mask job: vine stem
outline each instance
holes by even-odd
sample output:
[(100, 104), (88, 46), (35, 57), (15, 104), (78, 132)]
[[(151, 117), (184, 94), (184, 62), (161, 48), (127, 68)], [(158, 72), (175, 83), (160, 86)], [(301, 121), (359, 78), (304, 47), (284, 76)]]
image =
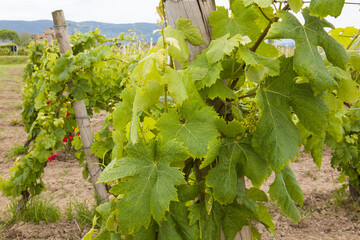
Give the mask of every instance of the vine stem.
[(360, 36), (360, 29), (355, 35), (350, 43), (347, 47), (346, 50), (349, 50), (352, 46), (352, 45)]
[[(252, 52), (256, 52), (261, 43), (265, 38), (269, 31), (273, 23), (278, 21), (279, 19), (277, 16), (269, 21), (269, 23), (260, 36), (255, 43), (250, 49)], [(232, 83), (230, 87), (233, 90), (235, 87), (239, 79), (240, 78), (236, 78)], [(285, 11), (289, 10), (290, 8), (289, 4), (286, 4), (282, 10)], [(243, 64), (242, 68), (245, 69), (246, 65), (247, 64)], [(261, 12), (263, 13), (262, 10)]]

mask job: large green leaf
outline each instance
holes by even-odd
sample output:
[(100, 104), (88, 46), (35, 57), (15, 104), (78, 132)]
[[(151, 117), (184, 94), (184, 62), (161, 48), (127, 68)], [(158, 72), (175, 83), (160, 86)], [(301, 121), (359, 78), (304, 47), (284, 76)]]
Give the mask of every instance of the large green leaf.
[(333, 16), (334, 17), (338, 17), (341, 13), (344, 6), (345, 0), (312, 0), (310, 4), (310, 11), (311, 15), (316, 16), (323, 18), (329, 15)]
[(219, 204), (215, 203), (213, 210), (209, 213), (207, 212), (206, 207), (204, 202), (200, 202), (193, 205), (189, 207), (189, 211), (190, 211), (189, 215), (190, 225), (197, 223), (198, 223), (200, 232), (200, 239), (215, 240), (220, 238), (220, 234), (221, 220), (223, 216), (222, 212), (220, 211), (219, 210)]
[(170, 239), (189, 240), (197, 240), (199, 236), (199, 227), (195, 224), (189, 225), (189, 221), (188, 216), (189, 212), (187, 208), (184, 203), (179, 203), (173, 202), (170, 207), (170, 212), (166, 214), (167, 222), (163, 221), (159, 227), (159, 239), (166, 240)]
[(212, 12), (209, 18), (210, 25), (213, 27), (213, 38), (219, 38), (230, 33), (230, 37), (240, 34), (243, 36), (248, 36), (252, 41), (256, 40), (261, 32), (260, 28), (255, 24), (254, 24), (257, 20), (259, 15), (255, 6), (251, 6), (245, 7), (245, 6), (242, 0), (234, 0), (231, 5), (230, 8), (232, 12), (231, 18), (228, 10), (221, 6), (217, 8), (217, 11)]
[(113, 113), (113, 128), (119, 131), (123, 131), (125, 128), (127, 124), (131, 119), (132, 114), (133, 104), (135, 96), (135, 89), (130, 87), (126, 87), (121, 93), (121, 97), (122, 101), (116, 104), (115, 109)]
[(225, 239), (228, 240), (233, 240), (238, 232), (241, 231), (242, 227), (250, 224), (248, 219), (251, 217), (252, 214), (248, 209), (243, 206), (245, 205), (240, 205), (236, 202), (233, 203), (223, 207), (224, 213), (224, 217), (222, 220), (222, 230), (224, 231)]
[(289, 38), (294, 39), (296, 43), (296, 47), (294, 55), (294, 70), (299, 74), (309, 78), (311, 86), (316, 94), (318, 94), (336, 85), (336, 81), (331, 76), (328, 72), (322, 59), (318, 51), (317, 46), (321, 46), (325, 51), (328, 60), (335, 65), (341, 68), (344, 68), (349, 59), (343, 47), (338, 42), (328, 35), (326, 31), (322, 28), (329, 27), (333, 28), (333, 26), (324, 19), (320, 20), (320, 18), (311, 16), (309, 14), (309, 9), (305, 8), (302, 13), (305, 20), (305, 25), (302, 25), (295, 16), (288, 12), (282, 11), (279, 12), (279, 17), (283, 19), (280, 22), (274, 23), (269, 32), (266, 38)]
[(219, 80), (217, 80), (216, 83), (209, 87), (205, 87), (201, 92), (201, 93), (206, 95), (206, 97), (213, 100), (213, 99), (218, 98), (223, 99), (221, 100), (226, 101), (226, 99), (237, 99), (237, 95), (229, 87)]
[(178, 18), (176, 22), (176, 26), (178, 31), (179, 31), (183, 34), (185, 39), (189, 41), (191, 44), (195, 45), (199, 45), (203, 43), (204, 43), (204, 41), (200, 32), (197, 26), (193, 25), (191, 25), (191, 21), (190, 19), (182, 18)]
[(301, 0), (289, 0), (288, 3), (290, 7), (293, 11), (297, 13), (298, 12), (299, 12), (303, 4), (303, 1)]
[(148, 54), (148, 55), (143, 58), (136, 67), (131, 74), (131, 76), (140, 80), (140, 81), (144, 79), (148, 80), (159, 81), (161, 80), (161, 74), (160, 69), (162, 69), (165, 62), (165, 53), (166, 53), (164, 49), (157, 50), (156, 48), (152, 48)]
[(226, 34), (226, 35), (211, 41), (206, 53), (207, 58), (209, 63), (211, 64), (219, 61), (225, 57), (226, 56), (231, 54), (240, 44), (245, 45), (252, 41), (247, 37), (242, 37), (242, 36), (238, 34), (230, 38), (230, 34)]
[(248, 49), (249, 48), (240, 47), (237, 52), (237, 58), (240, 62), (244, 61), (247, 65), (246, 70), (246, 75), (249, 80), (258, 83), (262, 80), (267, 76), (276, 76), (278, 75), (280, 71), (280, 67), (279, 60), (275, 58), (266, 58), (256, 54)]
[(169, 67), (166, 68), (166, 73), (163, 78), (163, 82), (167, 84), (168, 84), (168, 89), (171, 96), (175, 101), (175, 102), (180, 104), (187, 99), (191, 99), (195, 101), (197, 100), (201, 101), (201, 98), (196, 88), (196, 87), (195, 83), (196, 79), (189, 77), (189, 75), (187, 71), (185, 71), (175, 70)]
[(173, 139), (183, 143), (189, 150), (190, 154), (194, 157), (204, 157), (208, 150), (208, 144), (217, 137), (218, 133), (215, 127), (215, 123), (216, 113), (209, 107), (205, 107), (199, 108), (199, 104), (195, 103), (184, 102), (183, 106), (180, 109), (179, 114), (175, 111), (170, 109), (168, 113), (164, 113), (158, 121), (156, 125), (160, 129), (160, 134), (164, 137), (165, 141)]
[(205, 87), (205, 86), (209, 87), (215, 83), (218, 78), (219, 80), (220, 73), (223, 69), (221, 65), (221, 62), (214, 63), (212, 64), (208, 61), (207, 54), (206, 55), (207, 50), (204, 50), (201, 54), (197, 55), (197, 56), (194, 61), (189, 64), (187, 69), (186, 70), (187, 73), (190, 78), (190, 79), (194, 80), (196, 85), (197, 89), (201, 89)]
[(270, 197), (272, 201), (276, 200), (278, 205), (283, 213), (290, 217), (293, 221), (298, 222), (301, 216), (297, 208), (293, 202), (294, 201), (302, 207), (303, 201), (303, 196), (302, 191), (297, 181), (295, 176), (290, 167), (286, 166), (281, 172), (276, 174), (275, 181), (270, 185), (269, 192)]
[(256, 186), (260, 186), (269, 174), (267, 163), (263, 158), (252, 149), (251, 145), (244, 142), (239, 142), (235, 140), (225, 140), (219, 152), (219, 161), (215, 168), (210, 170), (206, 178), (206, 184), (213, 188), (213, 193), (216, 200), (222, 204), (228, 204), (234, 201), (238, 194), (238, 179), (237, 170), (238, 165), (242, 166), (244, 173), (252, 182)]
[(273, 169), (278, 173), (298, 152), (298, 148), (301, 143), (301, 139), (298, 131), (291, 117), (291, 110), (294, 110), (303, 125), (310, 131), (321, 135), (326, 129), (327, 123), (327, 115), (329, 110), (325, 102), (319, 96), (315, 96), (308, 83), (300, 84), (295, 84), (296, 73), (292, 69), (293, 64), (292, 58), (281, 58), (281, 68), (279, 77), (268, 77), (260, 87), (257, 93), (257, 102), (261, 111), (260, 117), (252, 143), (256, 150), (264, 156), (270, 163)]
[[(170, 201), (177, 201), (177, 190), (174, 186), (185, 183), (183, 177), (182, 173), (178, 168), (170, 167), (171, 163), (183, 161), (188, 157), (188, 153), (182, 145), (174, 141), (167, 141), (166, 143), (158, 142), (153, 142), (146, 144), (140, 142), (135, 145), (129, 145), (126, 149), (127, 157), (120, 159), (116, 162), (117, 167), (110, 170), (105, 173), (100, 177), (99, 182), (105, 182), (120, 179), (117, 188), (117, 194), (125, 195), (118, 202), (117, 207), (119, 211), (117, 215), (117, 219), (120, 227), (124, 233), (132, 233), (138, 231), (143, 226), (147, 228), (153, 217), (159, 224), (165, 217), (165, 212), (169, 210)], [(125, 181), (120, 181), (124, 178), (128, 179)]]
[[(164, 29), (164, 37), (165, 41), (169, 46), (168, 50), (170, 55), (175, 59), (183, 63), (189, 58), (190, 53), (187, 45), (186, 40), (190, 41), (193, 45), (199, 45), (204, 42), (201, 35), (200, 31), (198, 30), (196, 26), (191, 25), (191, 20), (179, 18), (176, 23), (177, 30), (169, 26)], [(159, 48), (163, 48), (163, 39), (161, 36), (158, 41)]]

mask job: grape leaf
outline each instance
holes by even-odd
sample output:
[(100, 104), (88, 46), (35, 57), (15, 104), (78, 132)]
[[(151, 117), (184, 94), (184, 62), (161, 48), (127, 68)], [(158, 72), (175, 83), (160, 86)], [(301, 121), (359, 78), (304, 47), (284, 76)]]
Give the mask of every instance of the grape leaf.
[(200, 239), (215, 240), (220, 238), (220, 233), (221, 219), (223, 215), (221, 211), (219, 210), (220, 206), (216, 201), (215, 203), (212, 211), (208, 214), (204, 201), (193, 205), (189, 207), (189, 211), (190, 211), (189, 215), (190, 225), (194, 224), (198, 222), (199, 226), (200, 234)]
[(191, 44), (195, 45), (199, 45), (203, 43), (204, 43), (204, 41), (200, 32), (198, 29), (198, 27), (194, 25), (191, 25), (191, 21), (190, 19), (182, 18), (178, 18), (176, 21), (176, 26), (178, 31), (179, 31), (184, 35), (185, 39), (189, 41)]
[(161, 81), (161, 73), (159, 69), (162, 69), (165, 61), (165, 50), (163, 49), (157, 50), (156, 48), (152, 48), (148, 54), (148, 55), (143, 58), (139, 63), (136, 68), (132, 71), (131, 76), (135, 78), (142, 79), (158, 81)]
[(352, 41), (352, 37), (349, 36), (355, 36), (355, 34), (359, 31), (357, 28), (353, 27), (347, 27), (345, 28), (336, 28), (329, 31), (329, 33), (331, 36), (345, 47), (348, 47), (349, 45)]
[(224, 217), (222, 220), (222, 228), (224, 232), (225, 238), (226, 239), (234, 239), (237, 233), (241, 230), (243, 226), (249, 225), (249, 220), (248, 220), (251, 216), (252, 215), (250, 211), (243, 205), (240, 205), (236, 202), (231, 204), (224, 206)]
[(330, 73), (338, 82), (337, 96), (344, 102), (356, 102), (359, 98), (359, 91), (357, 82), (352, 80), (351, 75), (350, 73), (341, 69), (337, 67), (331, 66), (329, 66), (328, 69)]
[(294, 39), (296, 43), (296, 47), (294, 55), (294, 70), (299, 74), (309, 78), (311, 86), (316, 94), (318, 94), (336, 85), (336, 81), (330, 76), (320, 55), (317, 49), (317, 46), (321, 46), (325, 51), (328, 60), (336, 66), (344, 69), (349, 59), (343, 47), (338, 42), (328, 35), (326, 31), (322, 28), (329, 27), (333, 28), (333, 26), (324, 19), (321, 20), (317, 17), (309, 16), (309, 9), (305, 8), (302, 13), (305, 20), (305, 25), (303, 25), (297, 20), (295, 16), (288, 12), (282, 11), (279, 12), (279, 16), (283, 20), (273, 24), (266, 38), (289, 38)]
[(113, 123), (114, 129), (121, 131), (124, 130), (127, 124), (131, 119), (132, 114), (133, 104), (135, 96), (135, 88), (127, 87), (121, 93), (121, 97), (122, 101), (116, 104), (115, 109), (113, 113)]
[(166, 240), (170, 239), (189, 240), (193, 240), (198, 239), (199, 233), (198, 225), (194, 224), (190, 226), (188, 216), (189, 212), (186, 205), (184, 203), (172, 202), (170, 206), (170, 211), (166, 215), (167, 222), (163, 221), (159, 227), (159, 239)]
[(232, 90), (222, 82), (219, 80), (217, 80), (216, 83), (209, 87), (205, 87), (204, 89), (200, 91), (200, 93), (205, 94), (206, 98), (212, 99), (212, 100), (218, 97), (224, 101), (226, 101), (226, 99), (237, 99), (237, 95), (235, 94), (233, 90)]
[[(275, 76), (279, 75), (280, 71), (280, 64), (278, 59), (270, 58), (266, 58), (256, 54), (248, 49), (248, 48), (241, 47), (238, 49), (237, 56), (238, 60), (243, 60), (250, 68), (250, 70), (252, 66), (257, 67), (262, 67), (266, 70), (264, 76)], [(249, 74), (249, 70), (247, 70), (247, 74)]]
[(222, 204), (228, 204), (233, 202), (237, 195), (238, 187), (238, 177), (236, 168), (240, 163), (244, 170), (244, 174), (250, 179), (255, 186), (259, 186), (267, 178), (269, 174), (266, 161), (252, 149), (250, 145), (246, 143), (233, 140), (224, 140), (222, 147), (219, 151), (219, 163), (212, 169), (211, 169), (206, 177), (206, 182), (207, 186), (212, 187), (215, 199)]
[(310, 4), (310, 11), (311, 15), (316, 16), (323, 18), (329, 15), (333, 16), (334, 17), (338, 17), (341, 13), (344, 6), (345, 0), (312, 0)]
[(245, 7), (246, 7), (251, 4), (254, 3), (256, 3), (259, 7), (264, 8), (271, 6), (272, 2), (272, 0), (243, 0)]
[(301, 206), (302, 206), (303, 202), (303, 195), (300, 187), (297, 181), (295, 176), (290, 167), (286, 166), (281, 172), (276, 174), (274, 182), (270, 185), (269, 192), (270, 197), (272, 201), (277, 201), (278, 205), (283, 213), (290, 217), (293, 221), (298, 222), (301, 216), (300, 213), (293, 202), (293, 200)]
[(71, 91), (71, 95), (78, 101), (84, 100), (86, 97), (86, 93), (92, 93), (93, 91), (92, 87), (91, 87), (89, 82), (85, 79), (80, 79), (76, 81), (73, 81)]
[[(199, 45), (204, 42), (201, 35), (200, 31), (198, 30), (196, 26), (191, 25), (191, 20), (179, 18), (176, 22), (177, 29), (173, 29), (170, 25), (164, 29), (164, 38), (166, 43), (170, 45), (168, 50), (170, 55), (175, 59), (182, 63), (186, 61), (189, 57), (189, 50), (185, 40), (187, 40), (194, 45)], [(161, 36), (158, 41), (158, 47), (163, 49), (163, 39)]]
[(216, 139), (212, 141), (209, 144), (208, 148), (209, 150), (205, 156), (204, 160), (203, 161), (200, 166), (200, 170), (201, 169), (211, 164), (217, 157), (222, 146), (222, 142), (220, 139)]
[(159, 223), (165, 218), (165, 212), (169, 210), (170, 201), (177, 201), (177, 190), (174, 186), (185, 183), (183, 177), (182, 173), (178, 168), (170, 167), (171, 163), (182, 161), (188, 158), (188, 154), (184, 147), (175, 141), (159, 142), (152, 141), (147, 145), (141, 142), (135, 145), (130, 145), (126, 148), (127, 156), (118, 160), (116, 163), (117, 167), (112, 169), (101, 175), (99, 182), (105, 182), (130, 177), (127, 181), (118, 183), (118, 194), (124, 194), (123, 198), (119, 199), (117, 206), (119, 210), (117, 217), (120, 227), (124, 233), (132, 233), (139, 230), (141, 226), (148, 227), (152, 217)]
[[(208, 150), (208, 144), (217, 137), (218, 133), (215, 127), (215, 121), (216, 113), (209, 107), (200, 108), (196, 102), (184, 102), (183, 106), (180, 109), (180, 116), (173, 110), (169, 110), (169, 112), (163, 114), (156, 125), (160, 131), (160, 134), (164, 137), (165, 141), (173, 139), (183, 143), (189, 150), (190, 154), (194, 157), (204, 157)], [(181, 120), (181, 115), (185, 119)]]
[(267, 159), (274, 170), (278, 173), (298, 152), (298, 147), (301, 143), (301, 139), (298, 131), (291, 118), (290, 112), (293, 109), (306, 129), (317, 134), (322, 134), (326, 129), (329, 110), (326, 103), (322, 100), (320, 96), (315, 96), (308, 83), (298, 84), (295, 83), (296, 73), (292, 70), (293, 62), (292, 58), (285, 59), (285, 57), (280, 58), (281, 64), (280, 76), (276, 77), (268, 77), (258, 90), (257, 95), (257, 103), (261, 110), (260, 119), (256, 129), (252, 143), (255, 149)]
[(209, 63), (206, 53), (205, 49), (201, 54), (197, 55), (194, 61), (189, 64), (187, 69), (186, 70), (187, 73), (190, 78), (194, 80), (196, 85), (197, 89), (201, 89), (207, 86), (209, 87), (215, 83), (218, 78), (219, 80), (220, 73), (223, 69), (220, 62), (212, 64)]
[(226, 34), (226, 35), (211, 41), (209, 46), (206, 52), (207, 59), (210, 64), (217, 62), (224, 58), (226, 56), (230, 55), (234, 50), (236, 48), (241, 44), (241, 45), (245, 45), (252, 41), (247, 37), (242, 37), (241, 35), (237, 34), (229, 39), (230, 35), (231, 34)]
[(233, 15), (229, 18), (229, 10), (221, 6), (218, 7), (217, 10), (212, 12), (209, 18), (209, 22), (212, 27), (213, 37), (215, 38), (219, 38), (229, 33), (231, 38), (232, 37), (240, 33), (243, 36), (248, 36), (254, 42), (261, 32), (259, 27), (255, 23), (259, 16), (257, 10), (254, 5), (245, 7), (244, 3), (240, 0), (236, 0), (232, 2), (230, 8)]
[(177, 71), (169, 67), (166, 68), (166, 73), (163, 77), (163, 82), (168, 85), (168, 89), (170, 94), (175, 101), (175, 102), (180, 104), (187, 99), (197, 100), (201, 101), (201, 98), (197, 90), (195, 85), (194, 78), (189, 77), (188, 72), (181, 71), (179, 70)]
[(292, 10), (297, 13), (298, 12), (299, 12), (303, 4), (303, 1), (301, 0), (288, 0), (288, 3), (291, 9)]

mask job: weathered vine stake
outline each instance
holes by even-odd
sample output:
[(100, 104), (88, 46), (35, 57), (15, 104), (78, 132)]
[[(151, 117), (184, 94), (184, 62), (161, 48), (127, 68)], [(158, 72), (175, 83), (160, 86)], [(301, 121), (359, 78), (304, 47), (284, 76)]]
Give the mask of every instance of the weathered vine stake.
[[(203, 38), (205, 42), (201, 45), (197, 46), (193, 45), (188, 41), (187, 44), (189, 48), (190, 54), (189, 60), (192, 61), (195, 59), (196, 55), (200, 53), (209, 46), (209, 44), (212, 38), (211, 28), (209, 25), (209, 17), (212, 11), (216, 11), (216, 5), (214, 0), (207, 0), (203, 1), (195, 0), (184, 0), (178, 1), (172, 0), (164, 1), (165, 7), (166, 7), (167, 19), (170, 26), (176, 28), (176, 20), (179, 18), (187, 18), (191, 20), (193, 25), (197, 25)], [(252, 240), (251, 229), (249, 226), (244, 226), (240, 232), (236, 236), (233, 240)], [(221, 239), (225, 239), (225, 236), (222, 230), (221, 235)]]
[[(196, 55), (200, 53), (209, 46), (212, 36), (211, 28), (209, 24), (209, 17), (212, 12), (216, 10), (216, 5), (214, 0), (163, 0), (165, 6), (167, 19), (168, 24), (174, 28), (176, 28), (176, 20), (179, 18), (186, 18), (191, 20), (193, 25), (197, 26), (204, 40), (203, 44), (197, 46), (192, 44), (188, 40), (187, 43), (190, 52), (189, 61), (193, 61), (195, 59)], [(250, 226), (244, 226), (240, 232), (235, 236), (234, 240), (251, 240), (252, 238), (251, 230)], [(221, 239), (225, 239), (224, 231), (221, 231)], [(216, 107), (218, 104), (215, 100), (212, 104)], [(218, 108), (220, 112), (222, 108)]]
[[(106, 189), (104, 183), (97, 183), (101, 173), (101, 167), (97, 164), (98, 162), (97, 158), (91, 153), (91, 145), (93, 141), (93, 138), (90, 126), (90, 121), (87, 112), (86, 106), (84, 100), (81, 101), (74, 101), (73, 106), (76, 118), (80, 133), (80, 137), (82, 141), (85, 154), (85, 159), (87, 163), (88, 168), (91, 179), (93, 185), (99, 202), (103, 202), (108, 201), (108, 194)], [(52, 12), (52, 15), (55, 29), (56, 37), (57, 38), (61, 56), (63, 56), (67, 51), (72, 50), (70, 43), (70, 39), (68, 33), (65, 19), (64, 15), (63, 10), (59, 10)]]

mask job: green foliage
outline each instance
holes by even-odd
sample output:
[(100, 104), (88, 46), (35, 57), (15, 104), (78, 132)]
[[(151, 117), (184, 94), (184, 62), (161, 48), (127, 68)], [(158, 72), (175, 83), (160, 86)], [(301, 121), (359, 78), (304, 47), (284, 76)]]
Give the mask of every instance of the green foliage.
[(60, 220), (60, 208), (53, 203), (51, 199), (50, 200), (46, 200), (41, 197), (37, 196), (38, 197), (31, 198), (27, 204), (25, 208), (19, 210), (18, 202), (14, 198), (7, 206), (7, 210), (10, 215), (10, 222), (14, 223), (20, 221), (28, 222), (38, 224), (41, 220), (47, 223), (51, 223)]
[[(337, 70), (334, 75), (340, 86), (338, 90), (337, 98), (330, 100), (335, 103), (337, 109), (333, 110), (334, 114), (334, 121), (338, 123), (333, 127), (333, 131), (328, 132), (327, 139), (328, 139), (327, 143), (333, 150), (331, 162), (332, 167), (338, 169), (341, 173), (340, 181), (344, 183), (346, 175), (348, 177), (350, 192), (354, 200), (358, 202), (360, 194), (360, 159), (359, 148), (360, 116), (359, 87), (360, 59), (358, 53), (351, 51), (349, 51), (350, 60), (347, 66), (347, 71), (340, 71), (330, 66), (330, 70)], [(334, 29), (331, 34), (350, 50), (356, 45), (359, 38), (359, 30), (352, 28)], [(346, 37), (343, 36), (345, 32), (350, 35)], [(351, 107), (346, 108), (342, 102)]]
[[(261, 222), (272, 234), (275, 228), (268, 210), (262, 202), (268, 201), (268, 196), (259, 188), (273, 171), (276, 177), (269, 190), (270, 200), (276, 202), (281, 211), (297, 223), (302, 218), (295, 204), (302, 206), (304, 200), (301, 189), (288, 163), (298, 154), (301, 144), (312, 154), (315, 163), (320, 168), (325, 137), (329, 134), (337, 135), (342, 122), (336, 114), (337, 105), (342, 99), (353, 100), (358, 96), (355, 90), (357, 85), (346, 71), (349, 57), (344, 48), (325, 31), (323, 27), (332, 27), (326, 20), (312, 15), (307, 7), (302, 10), (306, 25), (302, 25), (291, 13), (271, 8), (271, 1), (233, 0), (230, 5), (231, 14), (223, 6), (211, 13), (210, 20), (214, 38), (206, 49), (199, 53), (192, 62), (187, 62), (190, 53), (184, 40), (199, 39), (198, 31), (183, 19), (177, 20), (176, 27), (165, 27), (161, 4), (158, 9), (161, 14), (162, 37), (157, 44), (139, 63), (136, 69), (131, 73), (129, 82), (121, 95), (121, 102), (116, 105), (113, 117), (114, 128), (113, 141), (116, 153), (99, 180), (112, 186), (110, 190), (117, 198), (98, 207), (101, 211), (99, 231), (94, 224), (91, 233), (97, 232), (95, 239), (112, 236), (115, 240), (122, 235), (130, 239), (219, 239), (222, 230), (226, 239), (233, 239), (238, 232), (253, 221)], [(294, 56), (287, 58), (281, 56), (268, 45), (259, 36), (265, 32), (271, 18), (273, 22), (266, 38), (292, 38), (297, 42)], [(302, 1), (288, 1), (297, 13), (302, 7)], [(174, 70), (173, 60), (181, 61), (182, 67)], [(326, 56), (322, 56), (318, 51), (317, 46), (325, 48)], [(252, 183), (251, 187), (245, 187), (244, 178), (248, 178)], [(253, 235), (259, 237), (257, 230), (252, 226)]]
[[(1, 57), (0, 58), (0, 65), (4, 65), (19, 64), (26, 64), (28, 60), (29, 59), (25, 56), (3, 56)], [(1, 52), (0, 54), (1, 56)]]
[[(0, 188), (5, 196), (17, 197), (22, 193), (28, 191), (33, 195), (39, 194), (45, 187), (40, 177), (44, 171), (44, 167), (52, 161), (51, 157), (53, 152), (64, 146), (72, 146), (68, 143), (74, 139), (78, 151), (81, 147), (81, 141), (77, 135), (78, 131), (77, 125), (71, 103), (76, 100), (85, 100), (91, 117), (94, 111), (104, 110), (112, 113), (113, 105), (120, 100), (118, 94), (122, 89), (122, 81), (127, 78), (128, 68), (137, 64), (138, 60), (132, 57), (129, 61), (125, 60), (126, 56), (120, 59), (118, 48), (103, 44), (108, 41), (96, 30), (83, 35), (78, 33), (71, 37), (74, 50), (61, 57), (57, 45), (48, 46), (47, 42), (32, 42), (29, 47), (29, 62), (25, 69), (25, 84), (23, 92), (22, 113), (22, 119), (29, 139), (34, 139), (34, 146), (27, 155), (20, 158), (12, 168), (10, 179), (0, 179)], [(111, 161), (111, 132), (105, 136), (96, 137), (97, 143), (94, 148), (104, 166)], [(80, 151), (76, 153), (81, 165), (84, 159), (84, 152)], [(85, 167), (83, 176), (87, 177), (87, 171)], [(118, 38), (110, 41), (118, 41), (123, 39)], [(111, 119), (108, 119), (107, 124), (111, 125)], [(101, 152), (110, 154), (100, 156)], [(106, 144), (103, 144), (104, 138)], [(68, 89), (71, 84), (72, 88)]]
[(320, 46), (325, 50), (327, 59), (337, 67), (344, 68), (349, 59), (343, 47), (335, 40), (329, 36), (323, 28), (326, 27), (334, 28), (331, 24), (324, 19), (320, 20), (319, 18), (310, 15), (309, 11), (306, 7), (302, 12), (306, 24), (303, 25), (297, 20), (295, 16), (288, 12), (281, 11), (279, 14), (283, 21), (275, 23), (266, 38), (290, 38), (295, 40), (296, 46), (294, 57), (294, 69), (299, 75), (306, 76), (310, 79), (310, 83), (313, 90), (317, 94), (336, 85), (335, 81), (326, 70), (325, 65), (316, 47)]
[(29, 148), (28, 146), (20, 144), (15, 144), (11, 149), (7, 156), (9, 158), (14, 158), (20, 155), (26, 154), (28, 152)]
[(18, 42), (20, 39), (18, 34), (14, 31), (6, 29), (2, 29), (1, 31), (0, 29), (0, 39), (3, 40), (10, 40), (14, 42)]
[[(115, 197), (96, 208), (97, 215), (93, 221), (93, 227), (84, 239), (117, 239), (205, 239), (212, 240), (219, 239), (222, 231), (226, 239), (233, 239), (244, 226), (250, 225), (255, 237), (260, 235), (250, 222), (259, 221), (273, 234), (275, 227), (264, 203), (269, 199), (259, 188), (273, 171), (276, 177), (268, 192), (271, 201), (276, 202), (282, 212), (296, 222), (302, 217), (295, 204), (303, 205), (301, 189), (288, 163), (298, 154), (301, 144), (312, 154), (315, 163), (320, 167), (325, 137), (341, 140), (344, 129), (350, 133), (344, 138), (349, 144), (357, 144), (352, 122), (357, 116), (336, 113), (343, 101), (356, 99), (358, 56), (349, 54), (323, 28), (333, 26), (310, 12), (322, 15), (337, 15), (330, 8), (319, 12), (318, 7), (326, 0), (312, 1), (312, 7), (301, 9), (306, 22), (303, 26), (291, 13), (271, 7), (271, 0), (232, 0), (230, 10), (220, 7), (208, 18), (213, 31), (213, 41), (189, 63), (190, 52), (186, 41), (195, 45), (204, 43), (199, 30), (187, 19), (178, 19), (175, 27), (166, 27), (162, 1), (158, 10), (161, 14), (161, 37), (156, 45), (143, 56), (136, 54), (132, 56), (121, 55), (107, 44), (97, 31), (73, 36), (73, 51), (60, 58), (56, 48), (37, 43), (31, 46), (30, 63), (26, 68), (27, 80), (24, 95), (23, 120), (30, 137), (36, 137), (34, 150), (13, 167), (11, 178), (0, 180), (0, 187), (4, 194), (15, 196), (28, 189), (32, 195), (39, 193), (44, 187), (40, 179), (47, 156), (64, 144), (59, 141), (77, 129), (70, 102), (84, 99), (90, 112), (102, 109), (108, 113), (102, 130), (95, 135), (91, 150), (100, 160), (103, 171), (99, 180), (106, 183)], [(264, 38), (293, 38), (296, 42), (295, 55), (288, 58), (280, 56), (276, 49), (263, 42)], [(339, 150), (339, 159), (353, 162), (357, 155), (354, 145), (350, 151)], [(302, 7), (302, 1), (293, 0), (288, 3), (297, 13)], [(76, 135), (71, 145), (80, 151), (82, 143)], [(318, 53), (318, 45), (325, 50), (326, 56)], [(251, 181), (251, 186), (245, 186), (245, 177)], [(175, 60), (182, 66), (174, 70)], [(76, 153), (82, 162), (83, 151)], [(354, 37), (350, 45), (357, 44)]]
[(86, 226), (90, 227), (92, 225), (92, 221), (95, 215), (95, 207), (93, 206), (89, 206), (89, 205), (85, 199), (83, 202), (79, 201), (74, 201), (74, 202), (70, 200), (68, 206), (66, 210), (67, 220), (69, 221), (76, 220), (76, 221), (82, 229)]
[(328, 136), (329, 139), (328, 144), (333, 150), (331, 162), (332, 167), (337, 168), (344, 176), (348, 176), (350, 184), (354, 187), (357, 192), (360, 193), (360, 156), (359, 152), (360, 122), (360, 102), (352, 106), (341, 118), (343, 123), (342, 128), (343, 135), (342, 140), (338, 142), (330, 136)]

